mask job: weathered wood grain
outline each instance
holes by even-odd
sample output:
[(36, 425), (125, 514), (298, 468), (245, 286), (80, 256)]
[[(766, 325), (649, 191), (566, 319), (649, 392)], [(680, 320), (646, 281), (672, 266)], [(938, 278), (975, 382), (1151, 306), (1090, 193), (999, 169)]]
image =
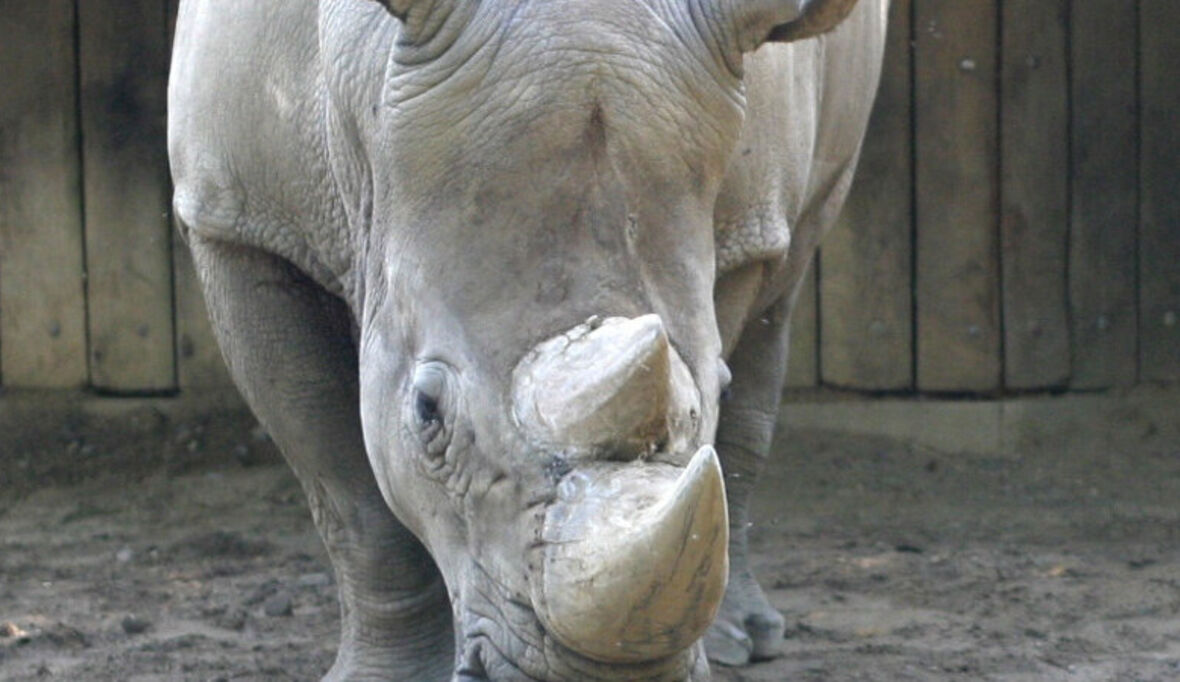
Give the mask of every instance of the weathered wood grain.
[(996, 66), (997, 20), (995, 3), (970, 0), (915, 0), (916, 214), (917, 382), (919, 390), (969, 392), (998, 390), (1001, 378), (1000, 294), (997, 232), (997, 107)]
[(790, 339), (786, 384), (786, 388), (795, 389), (813, 388), (818, 385), (819, 378), (818, 355), (817, 289), (816, 269), (814, 262), (805, 275), (791, 316)]
[(1070, 28), (1071, 62), (1071, 199), (1068, 274), (1071, 328), (1072, 388), (1095, 389), (1132, 385), (1137, 381), (1138, 303), (1137, 299), (1138, 129), (1136, 108), (1137, 16), (1135, 3), (1118, 0), (1092, 0), (1071, 3)]
[(820, 286), (821, 359), (823, 384), (873, 391), (910, 389), (913, 383), (912, 206), (911, 67), (910, 0), (896, 0), (891, 4), (888, 41), (880, 88), (853, 187), (837, 225), (824, 240)]
[(1001, 185), (1002, 293), (1004, 344), (1004, 387), (1020, 390), (1065, 386), (1071, 374), (1066, 269), (1069, 221), (1069, 132), (1066, 23), (1068, 8), (1067, 0), (1005, 0), (1002, 4), (1001, 125)]
[(1140, 5), (1141, 69), (1141, 198), (1139, 242), (1140, 248), (1140, 374), (1144, 381), (1180, 381), (1180, 4), (1173, 0), (1142, 0)]
[(168, 207), (170, 193), (165, 150), (165, 104), (167, 52), (166, 6), (161, 0), (89, 0), (80, 4), (81, 109), (82, 113), (91, 381), (96, 388), (116, 392), (157, 392), (175, 388), (173, 327), (171, 231)]
[(44, 0), (40, 2), (0, 2), (0, 250), (0, 369), (4, 386), (53, 388), (81, 386), (87, 381), (84, 283), (74, 37), (74, 4), (68, 0)]

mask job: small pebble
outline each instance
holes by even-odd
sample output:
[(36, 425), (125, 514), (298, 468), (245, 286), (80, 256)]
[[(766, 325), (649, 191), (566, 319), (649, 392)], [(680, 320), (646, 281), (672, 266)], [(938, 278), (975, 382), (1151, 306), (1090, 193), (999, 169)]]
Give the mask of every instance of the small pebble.
[(272, 617), (284, 617), (291, 616), (293, 612), (293, 605), (291, 597), (287, 592), (281, 591), (267, 599), (263, 606), (263, 610), (266, 615)]
[(236, 607), (228, 609), (224, 614), (217, 618), (215, 622), (218, 626), (229, 630), (240, 631), (244, 628), (247, 620), (247, 614), (245, 610)]
[(332, 583), (332, 579), (329, 574), (321, 572), (304, 574), (297, 579), (297, 584), (302, 587), (314, 588), (325, 587)]
[(232, 452), (235, 459), (242, 467), (254, 467), (267, 461), (266, 450), (264, 442), (261, 447), (252, 446), (247, 442), (240, 442), (233, 448)]
[(259, 585), (242, 601), (243, 605), (248, 606), (253, 606), (264, 601), (279, 591), (279, 581), (271, 579)]
[(121, 625), (125, 633), (132, 635), (142, 633), (149, 629), (151, 623), (146, 619), (133, 614), (125, 617), (121, 620)]
[(120, 563), (129, 563), (134, 557), (134, 551), (129, 547), (124, 547), (116, 552), (115, 559)]
[(251, 438), (256, 442), (266, 442), (270, 440), (270, 437), (267, 431), (261, 425), (257, 425), (250, 431)]

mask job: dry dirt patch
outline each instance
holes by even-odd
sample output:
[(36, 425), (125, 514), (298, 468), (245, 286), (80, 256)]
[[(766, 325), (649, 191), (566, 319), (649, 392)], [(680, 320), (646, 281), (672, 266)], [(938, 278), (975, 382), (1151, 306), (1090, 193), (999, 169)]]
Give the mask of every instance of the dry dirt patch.
[[(783, 658), (742, 669), (718, 669), (714, 677), (723, 681), (831, 680), (1168, 681), (1180, 679), (1180, 448), (1159, 447), (1158, 439), (1088, 452), (1066, 451), (1067, 443), (1046, 437), (1026, 451), (952, 455), (897, 440), (806, 431), (782, 438), (776, 463), (760, 490), (752, 539), (759, 575), (789, 622)], [(83, 477), (46, 473), (0, 491), (0, 680), (315, 680), (331, 663), (338, 621), (335, 587), (296, 482), (244, 419), (183, 423), (150, 421), (101, 447), (131, 451), (138, 475), (117, 466), (90, 471)], [(87, 454), (127, 463), (119, 452)], [(151, 458), (152, 449), (166, 449), (172, 454)]]

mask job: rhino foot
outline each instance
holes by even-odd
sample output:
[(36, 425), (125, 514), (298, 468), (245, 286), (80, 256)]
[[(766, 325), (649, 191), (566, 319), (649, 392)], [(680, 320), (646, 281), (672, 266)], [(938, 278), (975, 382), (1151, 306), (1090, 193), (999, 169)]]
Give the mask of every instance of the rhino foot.
[(420, 661), (401, 665), (392, 664), (387, 661), (375, 662), (366, 662), (348, 655), (344, 661), (339, 657), (320, 682), (386, 682), (390, 680), (446, 680), (452, 677), (451, 661), (442, 658), (437, 665), (423, 666)]
[(334, 665), (322, 679), (322, 682), (365, 682), (392, 679), (390, 671), (383, 674), (370, 671), (361, 671), (356, 669), (352, 666), (346, 666)]
[(769, 602), (755, 578), (748, 572), (742, 572), (731, 576), (729, 585), (718, 615), (704, 639), (707, 656), (713, 662), (728, 666), (742, 666), (756, 661), (772, 659), (780, 655), (785, 628), (784, 618)]

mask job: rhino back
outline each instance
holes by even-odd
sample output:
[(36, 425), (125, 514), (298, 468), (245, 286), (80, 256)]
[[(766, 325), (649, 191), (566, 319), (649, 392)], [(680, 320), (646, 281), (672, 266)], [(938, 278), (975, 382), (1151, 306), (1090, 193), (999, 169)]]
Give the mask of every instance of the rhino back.
[[(383, 75), (396, 34), (396, 23), (378, 3), (349, 0), (257, 0), (246, 4), (226, 0), (181, 0), (169, 94), (169, 147), (176, 187), (175, 208), (184, 225), (212, 237), (257, 246), (287, 258), (333, 292), (349, 297), (357, 238), (367, 226), (373, 191), (365, 149), (374, 142), (364, 120), (369, 106), (380, 100)], [(821, 233), (832, 220), (805, 221), (804, 216), (829, 202), (832, 190), (858, 155), (879, 74), (888, 0), (862, 0), (850, 18), (833, 34), (788, 45), (767, 45), (747, 59), (749, 115), (715, 209), (719, 274), (759, 260), (779, 268), (774, 288), (791, 287), (801, 274)]]

